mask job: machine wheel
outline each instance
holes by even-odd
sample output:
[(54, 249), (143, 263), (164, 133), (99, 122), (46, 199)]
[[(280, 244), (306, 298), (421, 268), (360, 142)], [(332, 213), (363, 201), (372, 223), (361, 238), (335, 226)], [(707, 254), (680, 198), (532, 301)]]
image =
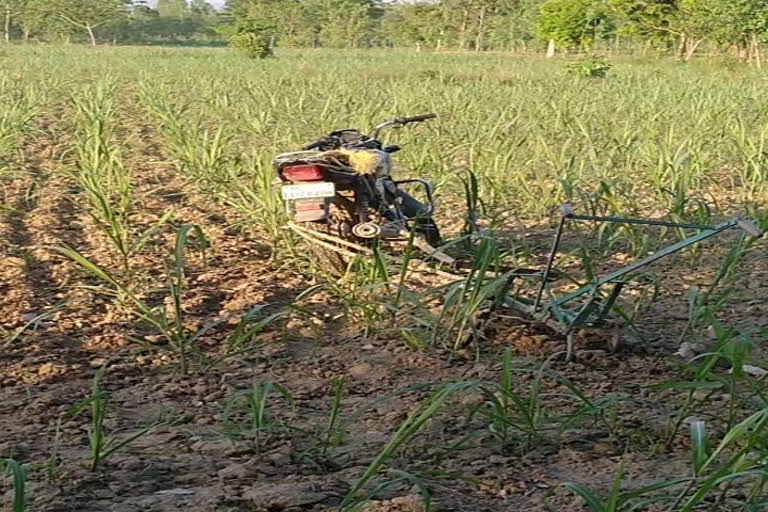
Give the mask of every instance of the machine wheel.
[(415, 229), (417, 234), (423, 237), (424, 240), (430, 245), (437, 248), (441, 242), (441, 236), (439, 228), (432, 218), (426, 218), (417, 225)]

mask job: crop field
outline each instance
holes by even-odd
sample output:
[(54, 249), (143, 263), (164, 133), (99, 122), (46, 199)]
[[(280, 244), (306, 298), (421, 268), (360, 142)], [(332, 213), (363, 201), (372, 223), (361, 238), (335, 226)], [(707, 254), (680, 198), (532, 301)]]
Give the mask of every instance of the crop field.
[[(569, 72), (568, 61), (496, 54), (314, 50), (279, 51), (277, 58), (251, 62), (227, 49), (97, 48), (10, 45), (0, 50), (0, 510), (26, 511), (424, 511), (756, 511), (768, 508), (768, 387), (763, 379), (768, 331), (768, 255), (765, 242), (733, 230), (634, 273), (616, 308), (627, 323), (621, 350), (610, 351), (605, 340), (578, 339), (574, 361), (563, 360), (564, 339), (508, 311), (488, 313), (486, 291), (497, 284), (476, 274), (447, 284), (380, 257), (353, 261), (344, 277), (334, 276), (302, 239), (282, 228), (287, 220), (270, 160), (337, 128), (366, 128), (390, 118), (434, 112), (437, 120), (391, 132), (387, 141), (404, 146), (395, 156), (395, 176), (428, 178), (436, 187), (438, 223), (448, 244), (489, 262), (543, 268), (562, 203), (581, 213), (714, 224), (739, 214), (768, 229), (768, 74), (724, 59), (688, 62), (616, 58), (604, 79)], [(674, 228), (584, 224), (567, 229), (556, 267), (580, 284), (680, 239)]]

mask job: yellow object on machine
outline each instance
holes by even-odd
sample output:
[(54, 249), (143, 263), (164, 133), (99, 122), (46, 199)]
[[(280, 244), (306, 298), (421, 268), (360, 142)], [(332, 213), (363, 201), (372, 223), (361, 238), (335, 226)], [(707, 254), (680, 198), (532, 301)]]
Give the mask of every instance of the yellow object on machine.
[(375, 174), (384, 162), (382, 161), (387, 157), (385, 153), (373, 150), (363, 150), (339, 149), (324, 152), (320, 156), (325, 159), (335, 160), (340, 164), (351, 168), (360, 174), (366, 175)]

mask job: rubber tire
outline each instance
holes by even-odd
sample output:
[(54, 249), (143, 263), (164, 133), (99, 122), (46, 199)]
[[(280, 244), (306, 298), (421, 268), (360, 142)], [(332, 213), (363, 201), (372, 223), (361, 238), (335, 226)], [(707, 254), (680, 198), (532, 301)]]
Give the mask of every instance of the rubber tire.
[[(335, 277), (342, 277), (346, 272), (350, 262), (348, 258), (340, 253), (311, 242), (307, 242), (310, 251), (317, 261), (315, 263)], [(335, 236), (339, 235), (335, 225), (324, 225), (322, 226), (315, 226), (316, 230)]]
[(432, 218), (425, 218), (415, 228), (417, 234), (423, 237), (426, 242), (433, 247), (438, 247), (441, 243), (441, 236), (439, 228)]
[[(441, 242), (441, 236), (439, 228), (432, 217), (423, 217), (416, 227), (416, 233), (422, 236), (425, 241), (436, 248)], [(405, 192), (399, 189), (398, 195), (402, 202), (401, 207), (403, 214), (411, 219), (415, 219), (427, 211), (427, 206)]]

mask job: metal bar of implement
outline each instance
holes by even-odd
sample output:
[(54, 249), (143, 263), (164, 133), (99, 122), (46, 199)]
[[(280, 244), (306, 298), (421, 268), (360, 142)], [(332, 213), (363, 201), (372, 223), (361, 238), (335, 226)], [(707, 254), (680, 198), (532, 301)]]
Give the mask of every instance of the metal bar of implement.
[(560, 242), (566, 219), (566, 216), (561, 216), (554, 241), (551, 250), (546, 268), (542, 277), (540, 287), (539, 289), (533, 305), (533, 311), (535, 312), (538, 308), (540, 301), (546, 286), (548, 277), (552, 269)]
[(608, 298), (604, 304), (596, 320), (598, 323), (605, 319), (614, 304), (618, 298), (625, 284), (626, 283), (622, 281), (618, 281), (614, 286)]
[(401, 184), (418, 183), (424, 187), (426, 196), (427, 196), (428, 208), (427, 212), (424, 212), (423, 216), (429, 216), (433, 215), (434, 211), (434, 205), (433, 192), (432, 188), (431, 183), (423, 179), (416, 178), (412, 179), (398, 180), (394, 181), (395, 186)]
[(522, 297), (515, 298), (507, 296), (503, 300), (505, 305), (523, 313), (531, 315), (533, 314), (532, 304), (529, 301)]
[(695, 224), (679, 223), (664, 221), (638, 219), (634, 219), (608, 216), (608, 217), (574, 214), (568, 215), (569, 219), (586, 221), (607, 222), (631, 224), (650, 225), (655, 226), (674, 227), (688, 229), (695, 229), (706, 230), (717, 229), (713, 226)]
[(737, 225), (737, 221), (735, 219), (726, 222), (680, 241), (634, 263), (613, 272), (560, 298), (553, 301), (553, 305), (560, 306), (601, 286), (658, 260), (674, 253), (686, 247), (694, 244), (716, 235)]
[(591, 317), (594, 312), (600, 307), (596, 302), (597, 298), (593, 293), (588, 300), (575, 316), (573, 317), (567, 322), (566, 333), (570, 333), (575, 329), (586, 323), (587, 319)]

